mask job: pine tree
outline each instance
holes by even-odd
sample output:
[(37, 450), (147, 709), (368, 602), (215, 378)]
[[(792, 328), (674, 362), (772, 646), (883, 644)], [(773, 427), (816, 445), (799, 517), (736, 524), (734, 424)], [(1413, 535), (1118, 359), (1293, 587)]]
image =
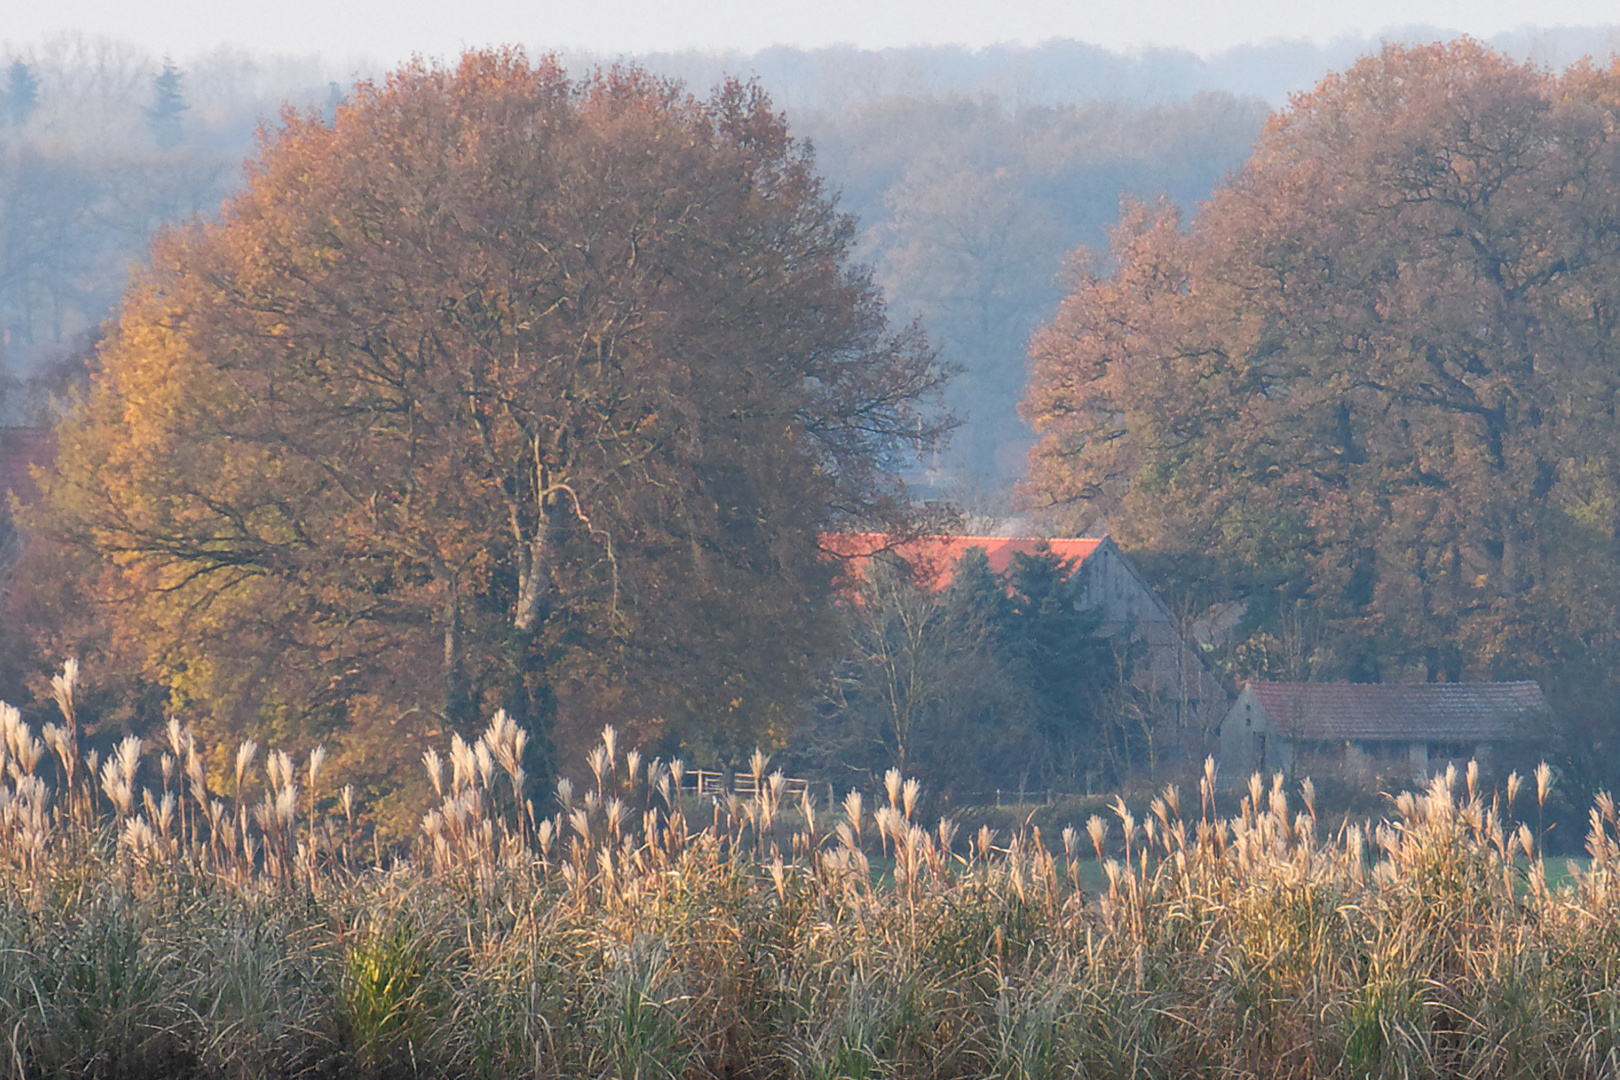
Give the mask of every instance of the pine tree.
[(1098, 762), (1082, 760), (1099, 752), (1104, 740), (1099, 708), (1102, 691), (1115, 674), (1108, 643), (1097, 634), (1101, 615), (1078, 607), (1077, 562), (1059, 556), (1042, 540), (1033, 554), (1015, 553), (1006, 576), (1011, 595), (1005, 609), (1003, 634), (1009, 654), (1025, 666), (1036, 711), (1035, 724), (1045, 743), (1049, 767), (1071, 775), (1082, 769), (1096, 769)]
[(183, 75), (170, 58), (165, 56), (162, 70), (153, 80), (153, 104), (145, 110), (148, 125), (159, 148), (165, 150), (171, 149), (183, 140), (182, 115), (189, 107), (184, 100), (182, 84)]
[(24, 126), (37, 107), (38, 99), (38, 81), (28, 64), (18, 58), (10, 65), (4, 101), (7, 120), (14, 129)]
[(323, 117), (328, 125), (334, 124), (339, 110), (348, 99), (342, 86), (337, 81), (329, 81), (327, 98), (323, 110)]
[(1010, 614), (1006, 580), (991, 569), (985, 549), (980, 547), (969, 547), (957, 562), (943, 598), (951, 618), (957, 625), (985, 625), (993, 628), (996, 638), (1000, 642)]

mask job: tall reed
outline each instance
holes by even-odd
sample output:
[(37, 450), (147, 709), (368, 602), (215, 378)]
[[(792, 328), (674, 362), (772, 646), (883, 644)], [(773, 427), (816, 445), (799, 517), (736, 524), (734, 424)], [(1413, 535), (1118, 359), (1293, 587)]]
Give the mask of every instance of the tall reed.
[[(1319, 834), (1312, 787), (1256, 776), (1232, 818), (1215, 817), (1213, 764), (1186, 814), (1177, 789), (1045, 838), (1038, 829), (959, 836), (951, 821), (922, 822), (916, 785), (894, 773), (874, 798), (856, 791), (824, 810), (806, 796), (790, 807), (763, 754), (752, 763), (755, 795), (700, 804), (680, 787), (684, 764), (647, 759), (605, 731), (585, 786), (559, 781), (551, 813), (542, 815), (522, 767), (524, 734), (500, 714), (483, 734), (423, 754), (438, 798), (410, 855), (378, 862), (357, 827), (352, 792), (321, 795), (321, 753), (300, 760), (246, 743), (233, 751), (230, 794), (212, 790), (205, 749), (178, 723), (153, 745), (126, 741), (103, 762), (79, 753), (71, 724), (37, 736), (13, 709), (0, 716), (0, 1075), (195, 1076), (394, 1075), (512, 1077), (1591, 1077), (1620, 1073), (1620, 825), (1613, 800), (1602, 796), (1590, 813), (1589, 860), (1553, 885), (1534, 830), (1510, 824), (1520, 782), (1487, 792), (1471, 770), (1392, 797), (1389, 817)], [(1105, 888), (1086, 891), (1088, 859), (1101, 860)]]

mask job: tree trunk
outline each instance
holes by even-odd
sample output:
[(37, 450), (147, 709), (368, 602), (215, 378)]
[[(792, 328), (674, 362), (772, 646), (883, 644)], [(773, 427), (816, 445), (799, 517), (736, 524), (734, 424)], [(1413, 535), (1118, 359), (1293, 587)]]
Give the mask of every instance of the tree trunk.
[(453, 579), (448, 582), (444, 614), (444, 642), (443, 673), (445, 693), (445, 715), (453, 729), (464, 732), (475, 730), (480, 718), (474, 715), (474, 706), (465, 664), (459, 583)]
[(520, 544), (518, 556), (518, 590), (513, 616), (513, 630), (523, 634), (532, 634), (539, 626), (543, 609), (551, 590), (551, 572), (558, 526), (555, 520), (557, 495), (542, 498), (532, 536)]

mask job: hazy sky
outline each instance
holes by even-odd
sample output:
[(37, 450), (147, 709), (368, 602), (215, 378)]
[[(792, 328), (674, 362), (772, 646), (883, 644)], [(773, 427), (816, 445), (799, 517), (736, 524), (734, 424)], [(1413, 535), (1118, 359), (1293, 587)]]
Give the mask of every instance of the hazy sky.
[(279, 0), (274, 4), (208, 0), (0, 0), (0, 38), (15, 45), (37, 42), (55, 31), (73, 30), (128, 39), (152, 51), (183, 57), (231, 43), (258, 52), (311, 53), (392, 63), (414, 52), (446, 57), (468, 46), (516, 41), (535, 50), (581, 48), (602, 52), (641, 52), (699, 47), (753, 50), (775, 44), (814, 46), (846, 43), (868, 48), (915, 44), (1034, 43), (1051, 38), (1071, 38), (1118, 49), (1152, 45), (1182, 48), (1205, 54), (1278, 37), (1326, 41), (1339, 35), (1375, 35), (1390, 28), (1421, 24), (1482, 37), (1526, 26), (1601, 25), (1620, 21), (1620, 11), (1611, 0), (1470, 0), (1359, 0), (1355, 3), (1265, 0), (1220, 3), (1196, 0), (802, 0), (469, 0)]

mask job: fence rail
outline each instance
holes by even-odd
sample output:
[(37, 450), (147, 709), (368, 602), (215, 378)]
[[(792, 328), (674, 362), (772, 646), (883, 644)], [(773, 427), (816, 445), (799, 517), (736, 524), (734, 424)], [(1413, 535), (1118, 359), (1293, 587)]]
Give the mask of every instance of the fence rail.
[[(682, 778), (681, 790), (694, 792), (701, 797), (719, 797), (729, 792), (741, 797), (753, 797), (760, 793), (753, 773), (732, 773), (728, 789), (725, 772), (688, 768)], [(805, 778), (785, 777), (781, 794), (782, 801), (798, 801), (807, 789), (825, 787), (829, 803), (832, 798), (833, 786), (829, 783), (813, 782)], [(762, 784), (767, 787), (771, 779), (767, 776), (760, 779)]]
[[(759, 794), (753, 773), (737, 772), (732, 774), (729, 788), (725, 772), (688, 768), (682, 778), (681, 789), (700, 797), (723, 798), (728, 792), (742, 798), (751, 798)], [(993, 791), (962, 793), (956, 801), (964, 805), (993, 805), (997, 808), (1038, 805), (1050, 805), (1059, 801), (1092, 797), (1089, 793), (1068, 792), (1054, 789), (1026, 790), (997, 789)], [(781, 797), (784, 803), (797, 803), (808, 788), (819, 798), (825, 796), (824, 806), (833, 806), (837, 800), (833, 783), (829, 781), (815, 781), (798, 777), (785, 777)], [(769, 785), (769, 775), (761, 779), (765, 785)]]

